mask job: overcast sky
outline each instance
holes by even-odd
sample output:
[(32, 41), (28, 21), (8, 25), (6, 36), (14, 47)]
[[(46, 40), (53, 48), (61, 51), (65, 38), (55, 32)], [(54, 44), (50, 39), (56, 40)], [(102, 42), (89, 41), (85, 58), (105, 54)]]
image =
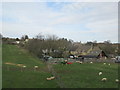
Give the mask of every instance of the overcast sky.
[(61, 38), (63, 37), (66, 38), (71, 39), (75, 41), (82, 41), (82, 42), (98, 40), (96, 41), (101, 42), (106, 40), (110, 40), (113, 42), (118, 42), (118, 3), (116, 2), (68, 2), (15, 2), (4, 2), (1, 4), (0, 2), (0, 7), (2, 4), (2, 8), (0, 9), (0, 13), (2, 10), (2, 14), (1, 12), (0, 15), (3, 18), (0, 18), (0, 23), (2, 23), (2, 32), (3, 36), (12, 37), (19, 37), (19, 39), (22, 35), (26, 34), (30, 37), (34, 37), (38, 34), (40, 33), (45, 34), (54, 34)]

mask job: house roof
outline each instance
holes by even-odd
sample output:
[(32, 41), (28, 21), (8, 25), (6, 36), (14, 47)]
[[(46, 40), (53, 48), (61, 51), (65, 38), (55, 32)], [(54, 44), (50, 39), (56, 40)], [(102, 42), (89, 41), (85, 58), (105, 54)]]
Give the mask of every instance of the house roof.
[(86, 55), (99, 55), (100, 54), (102, 50), (98, 47), (95, 47), (90, 51), (91, 52)]
[(97, 56), (103, 51), (98, 47), (100, 46), (96, 46), (88, 45), (80, 44), (78, 48), (77, 47), (76, 51), (71, 51), (74, 56), (74, 54), (79, 55), (88, 55), (89, 56), (90, 55)]
[(77, 49), (76, 51), (81, 52), (86, 52), (92, 47), (89, 45), (80, 45)]

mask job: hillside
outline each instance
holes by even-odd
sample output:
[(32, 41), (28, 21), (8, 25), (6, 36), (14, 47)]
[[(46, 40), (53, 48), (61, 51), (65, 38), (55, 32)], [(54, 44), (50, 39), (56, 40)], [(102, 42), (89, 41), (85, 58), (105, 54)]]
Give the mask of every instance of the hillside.
[[(61, 65), (60, 63), (56, 64), (46, 64), (44, 63), (39, 59), (35, 56), (26, 51), (27, 50), (22, 49), (15, 45), (8, 45), (4, 44), (2, 50), (3, 54), (2, 55), (2, 66), (3, 64), (2, 71), (2, 87), (5, 88), (118, 88), (118, 86), (120, 83), (120, 82), (118, 83), (115, 82), (116, 79), (119, 79), (118, 74), (118, 68), (119, 64), (109, 62), (105, 62), (105, 64), (102, 62), (95, 62), (91, 63), (87, 62), (83, 62), (82, 64), (75, 62), (70, 65)], [(55, 79), (53, 80), (47, 81), (46, 78), (52, 76), (51, 73), (55, 76)], [(103, 78), (107, 78), (107, 81), (103, 82), (100, 80)], [(103, 73), (103, 74), (99, 76), (98, 73), (102, 71)], [(38, 69), (34, 69), (34, 66), (38, 66)], [(23, 69), (23, 66), (27, 66), (25, 67)], [(55, 58), (58, 60), (60, 59)], [(48, 67), (49, 65), (49, 69)]]
[[(36, 57), (32, 55), (23, 49), (20, 48), (14, 45), (5, 45), (4, 43), (2, 50), (2, 63), (3, 67), (2, 74), (2, 87), (5, 88), (48, 88), (53, 87), (51, 88), (57, 87), (57, 85), (55, 81), (54, 80), (50, 82), (46, 80), (46, 77), (52, 76), (51, 75), (48, 70), (45, 64), (42, 62)], [(37, 71), (36, 69), (35, 71), (34, 66), (38, 66), (39, 67)], [(23, 66), (26, 66), (26, 68), (21, 67)]]

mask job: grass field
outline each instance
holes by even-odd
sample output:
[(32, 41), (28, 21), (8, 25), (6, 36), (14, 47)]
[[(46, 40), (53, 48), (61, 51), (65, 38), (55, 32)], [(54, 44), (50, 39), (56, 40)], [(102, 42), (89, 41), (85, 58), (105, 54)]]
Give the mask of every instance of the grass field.
[[(95, 63), (91, 64), (89, 63), (85, 63), (81, 64), (75, 63), (68, 65), (64, 65), (56, 64), (51, 66), (53, 67), (55, 74), (56, 72), (57, 77), (55, 80), (47, 81), (46, 78), (50, 76), (51, 76), (51, 74), (48, 69), (46, 64), (45, 64), (39, 59), (33, 55), (22, 49), (14, 45), (3, 45), (2, 52), (3, 53), (2, 58), (3, 68), (2, 75), (3, 73), (2, 82), (2, 87), (5, 88), (61, 88), (61, 86), (62, 85), (63, 85), (62, 87), (67, 88), (118, 88), (118, 83), (114, 82), (116, 81), (114, 80), (118, 78), (118, 64), (112, 63), (109, 67), (108, 62), (105, 66), (103, 63)], [(34, 71), (33, 67), (37, 65), (38, 67), (39, 65), (39, 69), (40, 70)], [(22, 68), (16, 65), (18, 64), (22, 64), (26, 66), (26, 68)], [(104, 77), (108, 79), (106, 82), (101, 82), (101, 79), (104, 78)], [(100, 76), (98, 75), (99, 71), (101, 71), (104, 73)], [(5, 64), (6, 62), (11, 64)]]
[[(3, 50), (2, 60), (3, 65), (2, 76), (3, 74), (2, 79), (3, 79), (2, 82), (2, 87), (5, 88), (47, 88), (54, 87), (52, 88), (58, 87), (58, 86), (55, 81), (56, 80), (50, 81), (50, 82), (46, 80), (46, 77), (52, 76), (51, 75), (47, 69), (45, 64), (44, 64), (36, 57), (32, 55), (26, 51), (22, 49), (20, 49), (16, 46), (12, 45), (3, 45), (2, 52)], [(22, 69), (24, 70), (21, 73), (21, 67), (20, 67), (13, 65), (6, 64), (4, 63), (8, 62), (16, 64), (23, 64), (25, 65), (27, 70)], [(39, 66), (40, 70), (38, 71), (34, 71), (33, 67), (36, 65)], [(27, 69), (28, 67), (29, 69), (29, 70)]]
[[(76, 63), (73, 64), (60, 67), (62, 66), (60, 65), (54, 65), (54, 67), (56, 70), (60, 77), (62, 82), (64, 83), (67, 88), (77, 88), (75, 87), (80, 88), (116, 88), (118, 87), (118, 83), (114, 82), (116, 81), (114, 80), (118, 78), (118, 68), (116, 64), (111, 64), (110, 66), (108, 65), (103, 65), (103, 63), (92, 63), (94, 64), (86, 63), (82, 64)], [(103, 78), (106, 78), (109, 79), (105, 82), (101, 82), (102, 77)], [(100, 76), (97, 74), (101, 71), (104, 73)]]

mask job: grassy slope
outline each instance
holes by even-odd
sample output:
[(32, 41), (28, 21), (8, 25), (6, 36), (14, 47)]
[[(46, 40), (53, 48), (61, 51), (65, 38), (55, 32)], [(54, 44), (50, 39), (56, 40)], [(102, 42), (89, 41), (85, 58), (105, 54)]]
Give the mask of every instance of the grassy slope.
[[(3, 78), (2, 83), (2, 87), (5, 88), (42, 88), (57, 87), (57, 85), (55, 81), (56, 80), (51, 81), (47, 81), (46, 78), (47, 76), (48, 78), (51, 74), (47, 71), (46, 66), (46, 65), (42, 63), (39, 59), (32, 55), (31, 55), (26, 51), (22, 49), (20, 49), (16, 46), (12, 45), (3, 45), (2, 52), (3, 50), (2, 58), (3, 68), (2, 75), (3, 73), (2, 80)], [(18, 64), (23, 64), (27, 66), (25, 70), (21, 72), (21, 68), (17, 66), (11, 65), (7, 65), (3, 63), (8, 62)], [(34, 71), (33, 67), (36, 65), (37, 65), (41, 68), (40, 69), (39, 71)], [(10, 68), (10, 70), (6, 69), (9, 68)]]
[[(60, 87), (56, 84), (56, 80), (50, 81), (46, 81), (46, 77), (49, 77), (51, 74), (47, 71), (46, 70), (46, 65), (42, 63), (39, 59), (25, 51), (21, 49), (18, 49), (18, 47), (11, 45), (3, 45), (3, 87), (10, 88), (17, 88), (21, 87), (30, 88), (37, 88), (44, 87), (42, 88), (53, 87)], [(66, 88), (116, 88), (119, 86), (117, 85), (119, 84), (115, 83), (115, 79), (118, 78), (118, 65), (116, 64), (107, 65), (103, 65), (103, 63), (83, 64), (81, 64), (75, 63), (70, 65), (64, 66), (58, 65), (54, 65), (55, 70), (60, 77), (62, 81)], [(26, 65), (29, 70), (26, 70), (22, 72), (20, 71), (21, 69), (20, 67), (9, 65), (5, 65), (4, 63), (6, 62), (10, 62), (18, 64), (22, 64)], [(33, 71), (33, 67), (34, 65), (38, 65), (40, 68), (40, 70), (38, 71)], [(108, 78), (108, 80), (107, 82), (103, 82), (99, 81), (104, 77)], [(98, 75), (99, 71), (103, 71), (103, 75), (99, 76)], [(7, 68), (8, 66), (11, 68), (16, 68), (13, 70), (9, 70), (8, 72)]]
[[(118, 68), (117, 64), (111, 64), (110, 66), (108, 65), (103, 65), (103, 63), (99, 63), (89, 64), (90, 63), (82, 64), (75, 63), (70, 65), (60, 67), (62, 66), (60, 65), (54, 65), (54, 69), (55, 67), (58, 74), (59, 72), (59, 77), (60, 75), (62, 82), (67, 86), (65, 87), (74, 88), (118, 88), (118, 83), (115, 82), (115, 79), (118, 78)], [(104, 78), (105, 77), (109, 80), (106, 82), (101, 82), (101, 78)], [(98, 75), (99, 71), (101, 71), (104, 73), (100, 76)]]

